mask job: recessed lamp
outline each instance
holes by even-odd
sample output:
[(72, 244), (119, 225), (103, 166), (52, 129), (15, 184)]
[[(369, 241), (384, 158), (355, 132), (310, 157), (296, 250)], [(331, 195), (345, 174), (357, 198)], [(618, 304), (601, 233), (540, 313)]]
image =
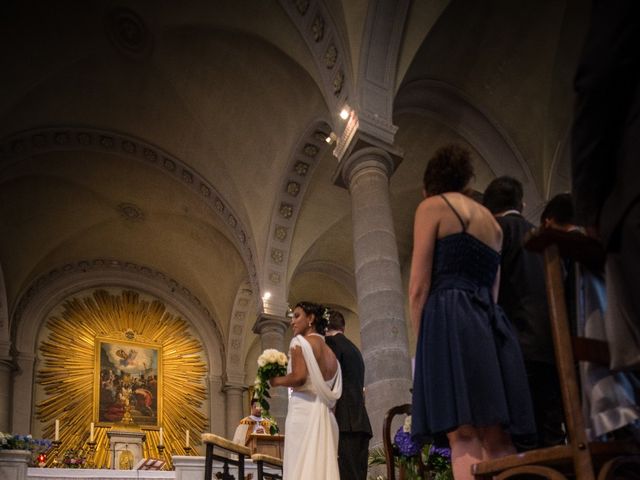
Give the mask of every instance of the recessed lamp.
[(325, 139), (326, 143), (330, 144), (334, 141), (335, 141), (337, 137), (335, 133), (333, 132), (331, 132)]
[(345, 107), (345, 108), (342, 109), (339, 115), (341, 119), (345, 120), (348, 119), (349, 115), (349, 109)]
[(271, 297), (271, 293), (267, 291), (267, 292), (264, 293), (262, 297), (263, 301), (266, 301), (270, 299)]

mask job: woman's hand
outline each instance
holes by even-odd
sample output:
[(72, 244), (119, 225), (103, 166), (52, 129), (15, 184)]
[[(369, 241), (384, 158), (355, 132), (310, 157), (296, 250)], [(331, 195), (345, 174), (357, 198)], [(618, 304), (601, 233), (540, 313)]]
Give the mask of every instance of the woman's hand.
[(297, 387), (301, 386), (305, 383), (307, 376), (307, 369), (301, 347), (297, 346), (291, 350), (291, 372), (285, 376), (274, 377), (269, 381), (271, 386), (286, 387)]

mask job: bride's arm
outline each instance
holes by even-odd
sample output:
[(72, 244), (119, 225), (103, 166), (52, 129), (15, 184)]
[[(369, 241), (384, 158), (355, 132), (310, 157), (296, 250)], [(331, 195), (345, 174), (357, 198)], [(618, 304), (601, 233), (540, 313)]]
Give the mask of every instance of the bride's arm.
[(272, 378), (269, 382), (271, 386), (276, 387), (276, 386), (287, 387), (297, 387), (301, 386), (305, 383), (307, 376), (307, 369), (302, 350), (300, 346), (296, 346), (291, 351), (291, 372), (285, 376), (280, 376)]

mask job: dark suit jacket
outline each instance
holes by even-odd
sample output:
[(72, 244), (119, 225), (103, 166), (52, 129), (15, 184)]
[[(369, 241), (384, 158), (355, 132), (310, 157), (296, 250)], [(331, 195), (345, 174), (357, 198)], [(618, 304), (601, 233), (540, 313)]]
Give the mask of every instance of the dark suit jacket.
[(640, 43), (640, 3), (636, 0), (595, 0), (593, 4), (591, 24), (580, 60), (575, 79), (576, 101), (575, 118), (572, 133), (573, 192), (575, 197), (577, 220), (584, 225), (599, 225), (599, 232), (607, 248), (615, 251), (615, 233), (631, 207), (640, 197)]
[(363, 392), (365, 368), (361, 353), (351, 341), (342, 334), (326, 337), (326, 343), (335, 354), (341, 366), (343, 383), (342, 395), (336, 404), (335, 415), (340, 432), (360, 432), (372, 435), (371, 427), (365, 405)]
[(496, 219), (503, 230), (503, 241), (501, 263), (501, 273), (498, 303), (504, 310), (518, 336), (525, 361), (532, 361), (554, 363), (553, 345), (550, 329), (547, 298), (545, 286), (543, 259), (539, 254), (525, 250), (523, 246), (524, 237), (534, 226), (521, 215), (513, 213)]

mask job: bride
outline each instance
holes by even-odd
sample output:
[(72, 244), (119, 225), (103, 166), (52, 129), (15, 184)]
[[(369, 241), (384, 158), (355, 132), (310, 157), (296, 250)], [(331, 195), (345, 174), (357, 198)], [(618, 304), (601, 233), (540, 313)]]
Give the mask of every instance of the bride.
[(335, 418), (331, 410), (342, 394), (342, 382), (340, 366), (331, 349), (325, 345), (324, 336), (327, 320), (323, 318), (324, 308), (319, 305), (308, 302), (299, 302), (294, 309), (291, 323), (294, 336), (290, 344), (290, 358), (287, 375), (273, 378), (269, 381), (272, 386), (292, 387), (285, 427), (285, 434), (283, 480), (334, 480), (339, 478), (337, 455), (339, 431)]

